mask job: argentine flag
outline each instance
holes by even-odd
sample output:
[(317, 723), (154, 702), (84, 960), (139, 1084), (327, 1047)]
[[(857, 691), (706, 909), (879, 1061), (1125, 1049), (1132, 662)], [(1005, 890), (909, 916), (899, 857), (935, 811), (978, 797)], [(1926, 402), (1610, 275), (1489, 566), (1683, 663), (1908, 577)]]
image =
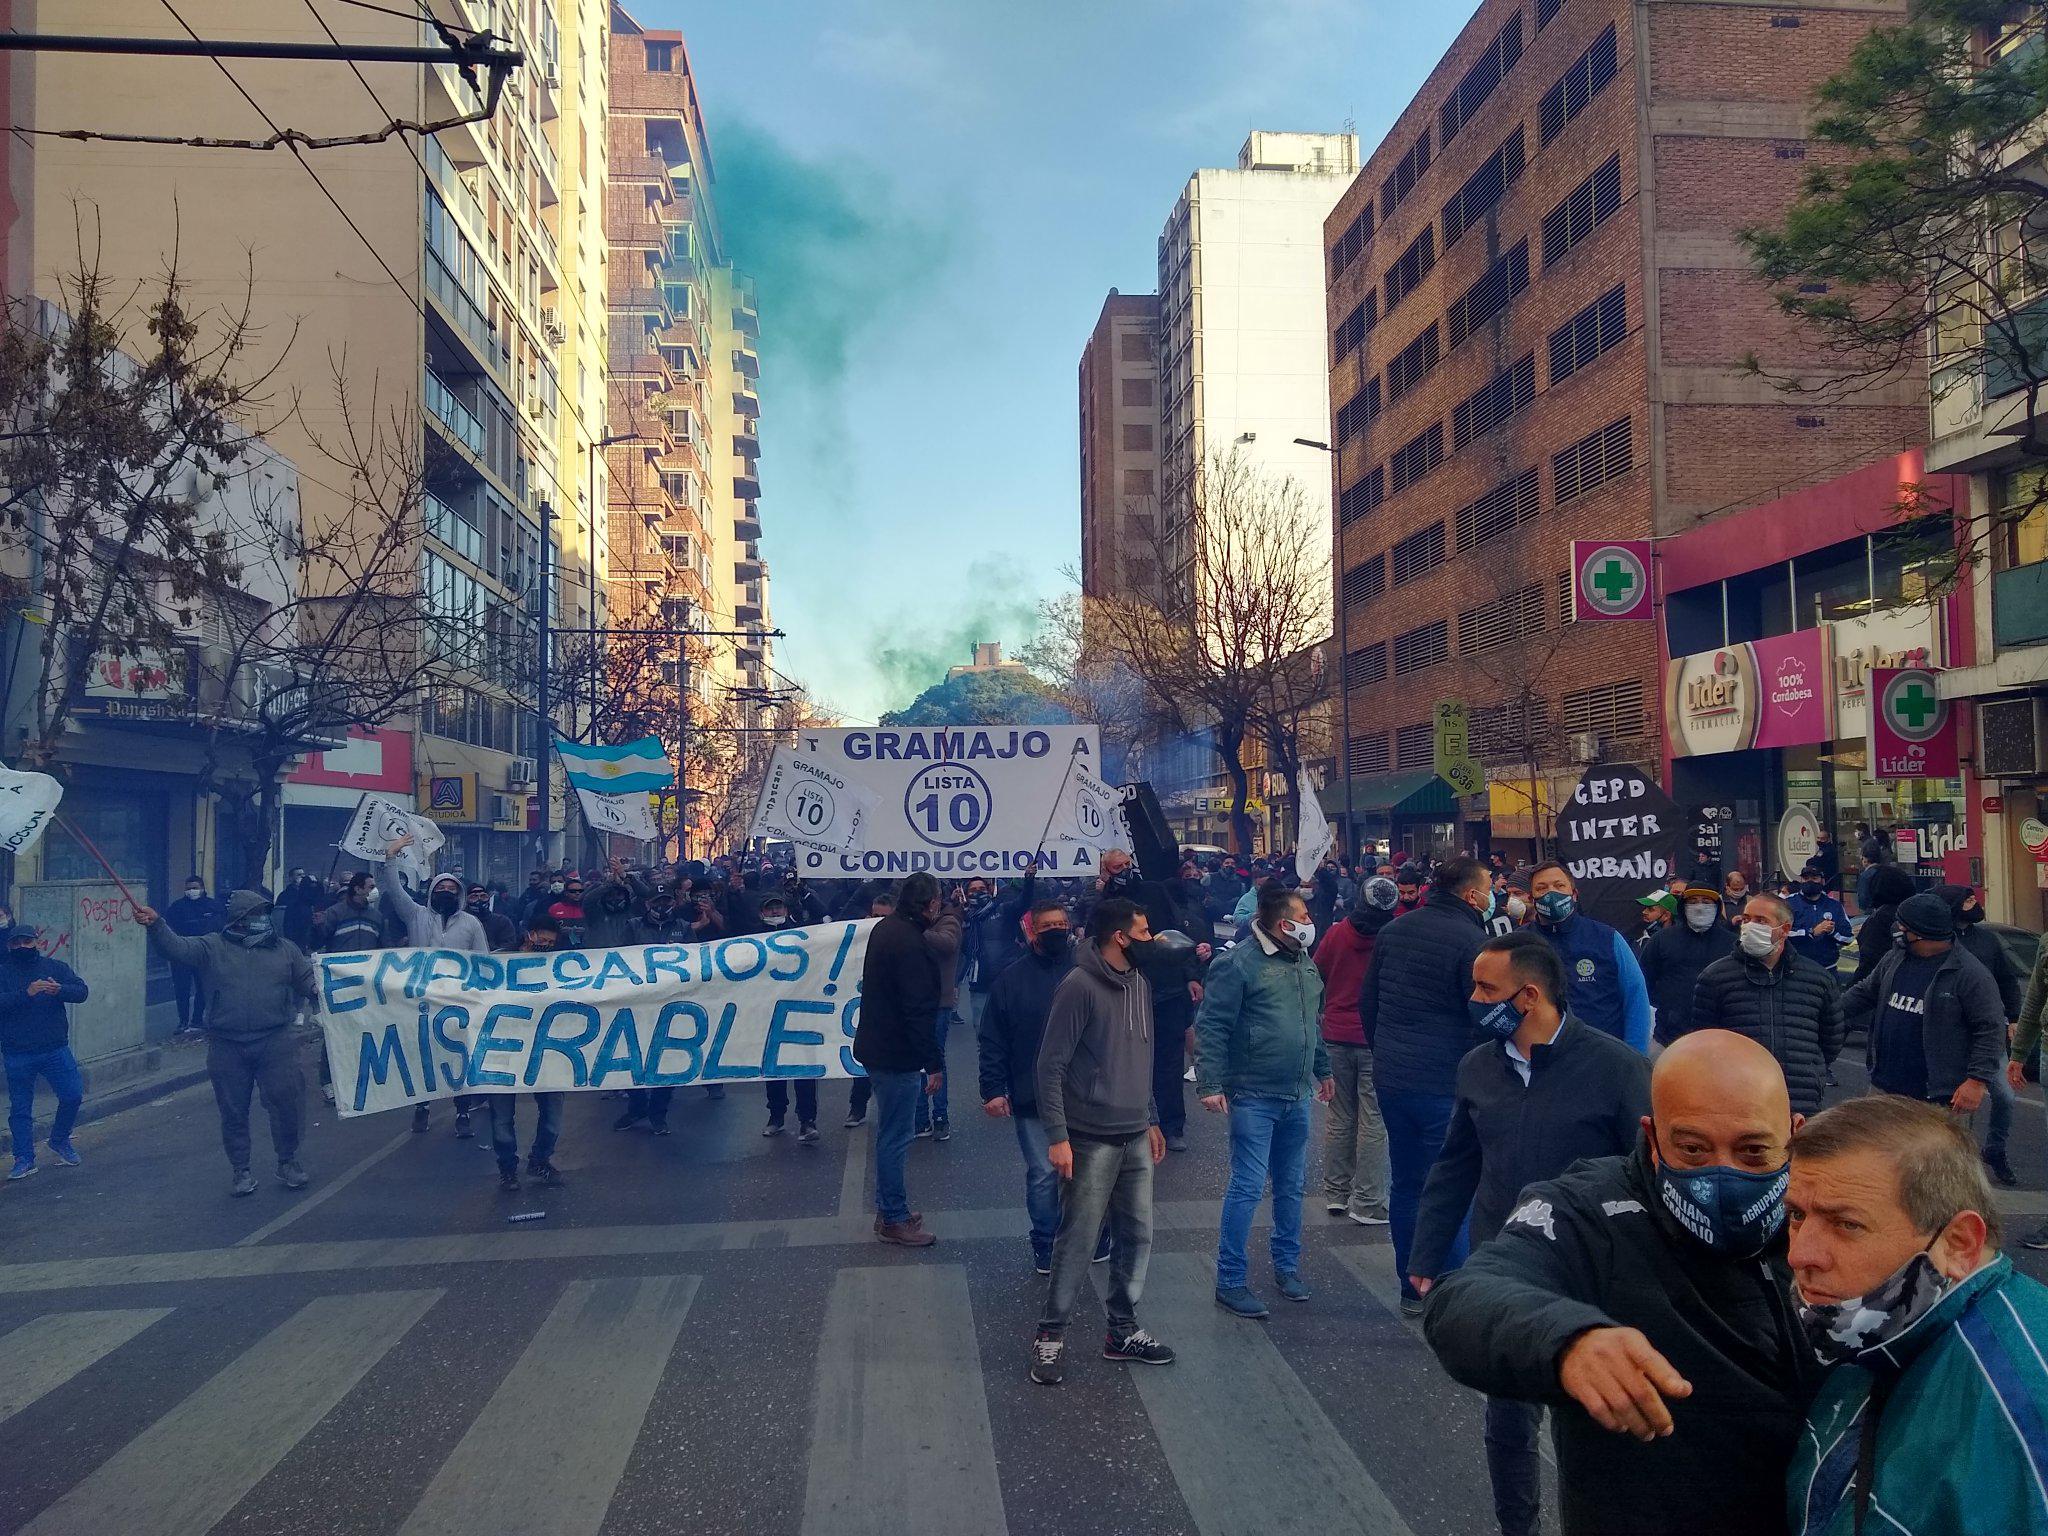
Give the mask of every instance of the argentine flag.
[(653, 792), (672, 786), (674, 779), (673, 767), (659, 738), (652, 736), (616, 746), (594, 746), (558, 739), (555, 745), (572, 787), (602, 794), (627, 794)]

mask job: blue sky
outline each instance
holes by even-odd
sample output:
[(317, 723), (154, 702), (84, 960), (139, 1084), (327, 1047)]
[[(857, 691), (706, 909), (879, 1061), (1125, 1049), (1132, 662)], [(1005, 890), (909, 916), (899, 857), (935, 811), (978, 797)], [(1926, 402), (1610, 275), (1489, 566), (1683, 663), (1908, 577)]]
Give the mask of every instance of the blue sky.
[(765, 540), (783, 668), (853, 719), (904, 704), (981, 638), (1023, 644), (1038, 600), (1058, 593), (1079, 554), (1075, 370), (1106, 290), (1151, 291), (1156, 234), (1190, 171), (1232, 162), (1249, 129), (1333, 131), (1350, 119), (1368, 154), (1473, 9), (1396, 0), (832, 0), (750, 0), (705, 4), (643, 0), (630, 8), (646, 26), (682, 28), (700, 79), (730, 253), (760, 282)]

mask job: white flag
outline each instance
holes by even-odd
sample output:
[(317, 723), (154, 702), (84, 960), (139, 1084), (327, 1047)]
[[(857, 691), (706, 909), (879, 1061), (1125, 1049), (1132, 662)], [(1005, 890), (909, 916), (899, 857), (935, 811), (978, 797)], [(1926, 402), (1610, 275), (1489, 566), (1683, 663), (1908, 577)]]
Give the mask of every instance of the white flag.
[(765, 775), (749, 836), (784, 839), (826, 853), (848, 853), (862, 849), (878, 804), (875, 794), (834, 769), (820, 757), (783, 747), (776, 749)]
[(1130, 846), (1118, 790), (1079, 765), (1078, 760), (1070, 765), (1052, 823), (1058, 841), (1079, 843), (1095, 849)]
[(1323, 859), (1335, 845), (1335, 836), (1325, 816), (1307, 770), (1303, 768), (1297, 774), (1297, 793), (1300, 810), (1298, 828), (1296, 866), (1298, 879), (1303, 886), (1309, 884)]
[(19, 853), (33, 846), (54, 814), (63, 794), (63, 785), (54, 777), (39, 773), (13, 771), (0, 765), (0, 849), (10, 853)]
[(612, 794), (596, 792), (579, 786), (577, 792), (586, 816), (595, 829), (641, 841), (656, 841), (661, 836), (645, 791)]
[(445, 834), (433, 820), (418, 815), (405, 803), (366, 792), (352, 816), (338, 845), (342, 851), (371, 863), (385, 863), (387, 846), (399, 837), (410, 833), (414, 840), (396, 860), (399, 870), (411, 876), (415, 883), (423, 882), (432, 868), (434, 854), (445, 844)]

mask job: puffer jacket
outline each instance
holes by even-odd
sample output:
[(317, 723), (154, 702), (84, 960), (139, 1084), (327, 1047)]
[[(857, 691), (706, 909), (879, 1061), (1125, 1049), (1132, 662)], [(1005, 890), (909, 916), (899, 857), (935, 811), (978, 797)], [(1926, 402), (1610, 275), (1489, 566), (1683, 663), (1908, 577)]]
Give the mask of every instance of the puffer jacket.
[(1739, 1033), (1767, 1047), (1783, 1069), (1794, 1112), (1811, 1116), (1821, 1106), (1828, 1068), (1841, 1049), (1845, 1025), (1834, 978), (1786, 944), (1775, 968), (1737, 951), (1714, 962), (1701, 971), (1691, 1005), (1690, 1029), (1717, 1028)]
[[(242, 1042), (260, 1038), (292, 1024), (302, 1006), (310, 1007), (317, 999), (315, 972), (306, 954), (292, 941), (275, 936), (261, 943), (243, 945), (228, 938), (225, 931), (190, 937), (175, 933), (161, 919), (146, 929), (150, 944), (171, 961), (198, 970), (207, 1001), (205, 1028), (209, 1035)], [(254, 891), (236, 891), (228, 898), (226, 915), (230, 928), (272, 905)]]
[(1866, 1435), (1873, 1440), (1867, 1460), (1872, 1472), (1864, 1536), (1885, 1532), (1940, 1532), (1947, 1536), (1995, 1536), (2048, 1529), (2048, 1497), (2036, 1472), (2044, 1453), (2040, 1414), (2048, 1395), (2048, 1290), (2017, 1272), (2002, 1254), (1950, 1290), (1904, 1335), (1828, 1372), (1811, 1406), (1787, 1477), (1789, 1528), (1797, 1536), (1853, 1536), (1857, 1529), (1855, 1478)]
[(1704, 932), (1696, 932), (1682, 920), (1662, 927), (1643, 942), (1638, 959), (1654, 1012), (1654, 1039), (1666, 1046), (1692, 1028), (1691, 1015), (1698, 978), (1710, 964), (1737, 951), (1737, 936), (1733, 927), (1717, 918), (1715, 924)]
[(1243, 1094), (1286, 1099), (1305, 1099), (1332, 1070), (1320, 1029), (1323, 995), (1322, 976), (1308, 954), (1280, 947), (1256, 929), (1251, 939), (1235, 947), (1211, 966), (1195, 1025), (1198, 1095)]
[(1398, 917), (1380, 932), (1360, 990), (1359, 1012), (1363, 1033), (1374, 1050), (1375, 1085), (1382, 1090), (1452, 1096), (1460, 1061), (1481, 1038), (1473, 1028), (1467, 1004), (1473, 988), (1472, 963), (1487, 937), (1481, 916), (1454, 893), (1433, 890), (1418, 909)]

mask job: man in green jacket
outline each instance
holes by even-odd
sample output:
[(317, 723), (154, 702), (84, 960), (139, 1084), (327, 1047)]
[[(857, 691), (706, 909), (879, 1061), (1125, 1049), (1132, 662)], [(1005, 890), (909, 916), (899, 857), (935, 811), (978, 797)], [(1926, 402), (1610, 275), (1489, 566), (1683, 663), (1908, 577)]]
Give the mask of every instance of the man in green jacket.
[(1197, 1023), (1197, 1093), (1205, 1110), (1230, 1114), (1231, 1176), (1223, 1204), (1217, 1260), (1216, 1302), (1237, 1316), (1256, 1320), (1269, 1315), (1264, 1304), (1249, 1287), (1246, 1251), (1252, 1219), (1271, 1177), (1273, 1215), (1271, 1247), (1277, 1290), (1290, 1301), (1308, 1301), (1310, 1293), (1299, 1272), (1310, 1096), (1329, 1103), (1336, 1086), (1319, 1026), (1323, 981), (1311, 957), (1315, 934), (1301, 895), (1275, 880), (1260, 889), (1251, 935), (1211, 966)]
[(1941, 1109), (1895, 1095), (1850, 1100), (1808, 1121), (1793, 1137), (1787, 1204), (1789, 1256), (1802, 1331), (1830, 1369), (1811, 1407), (1788, 1474), (1788, 1527), (1799, 1536), (1852, 1536), (1883, 1531), (1989, 1536), (2048, 1529), (2048, 1289), (2017, 1273), (2000, 1251), (2000, 1220), (1972, 1138)]

